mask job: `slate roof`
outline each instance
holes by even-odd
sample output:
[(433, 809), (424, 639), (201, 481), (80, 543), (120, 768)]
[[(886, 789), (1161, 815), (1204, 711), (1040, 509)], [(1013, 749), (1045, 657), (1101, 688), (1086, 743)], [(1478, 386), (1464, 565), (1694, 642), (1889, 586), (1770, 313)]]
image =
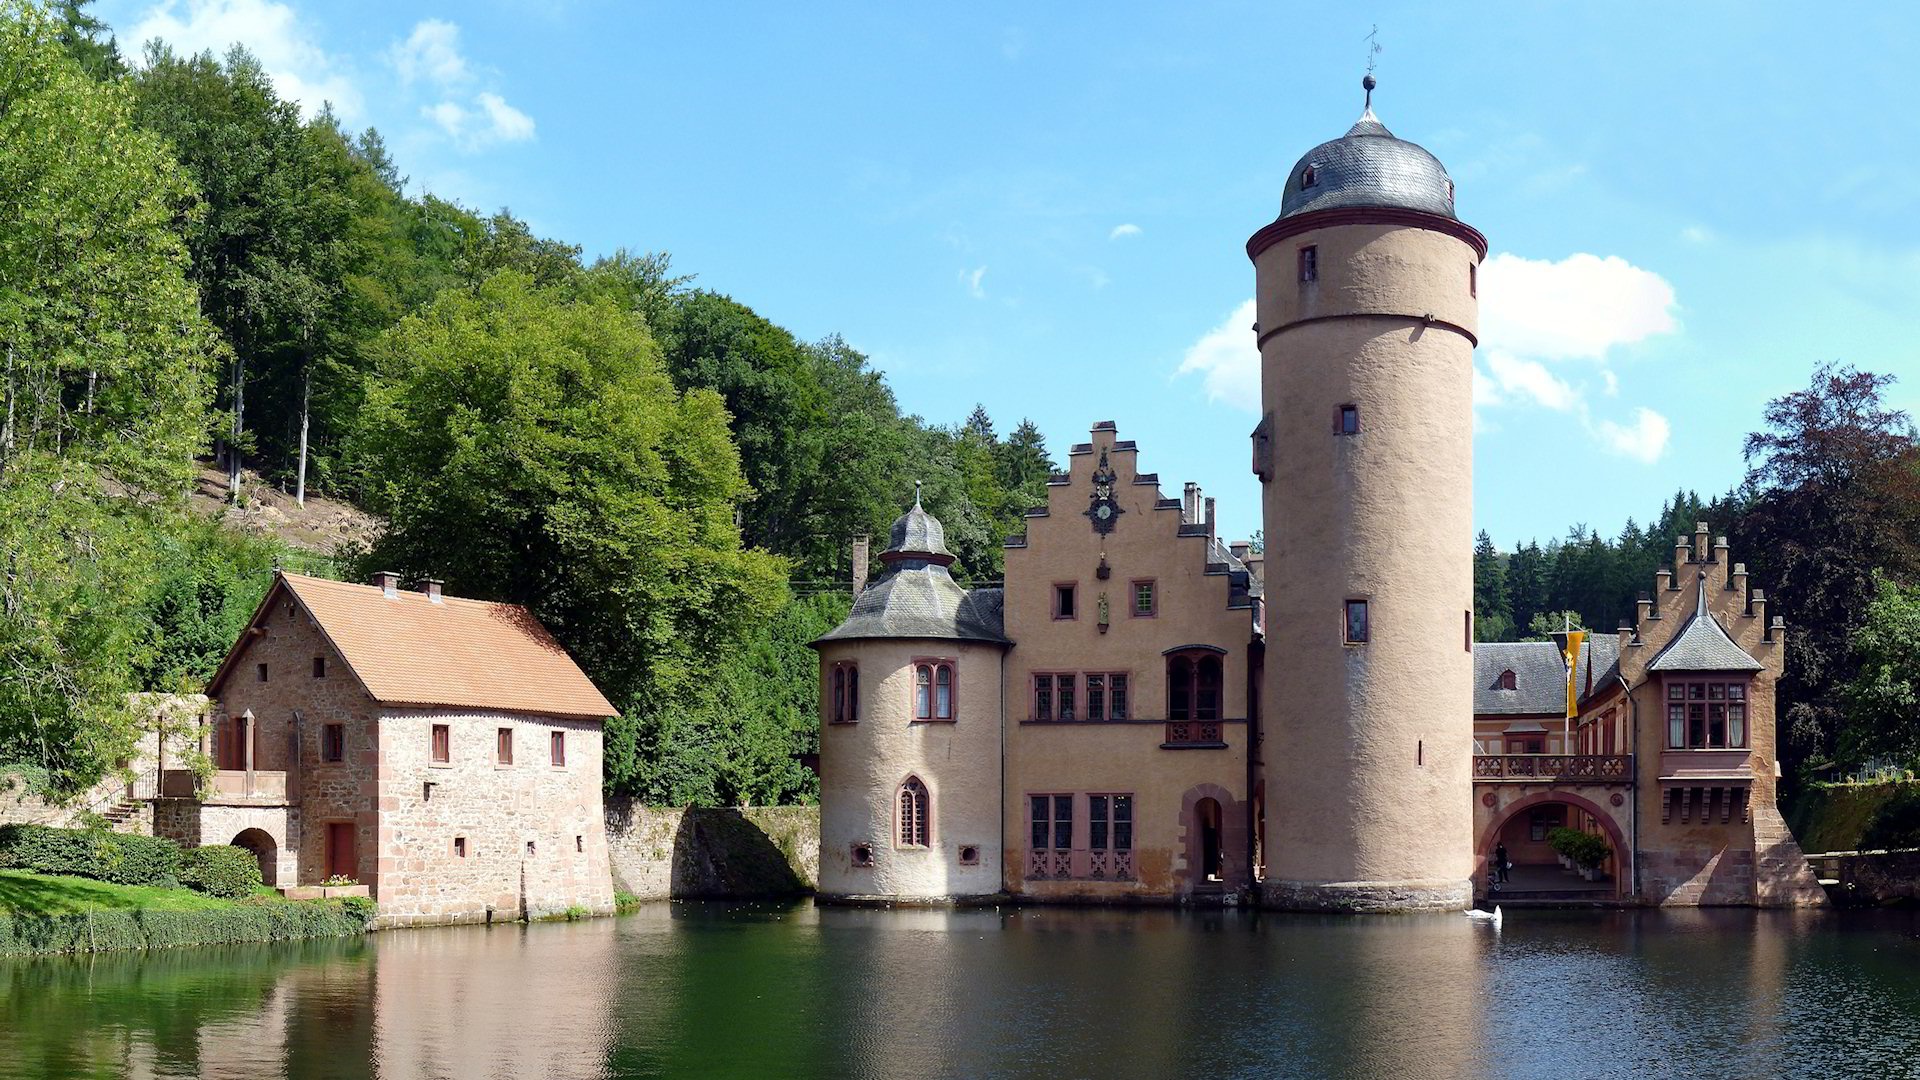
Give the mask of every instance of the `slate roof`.
[(814, 642), (884, 638), (926, 638), (979, 641), (1005, 644), (1002, 589), (966, 589), (953, 579), (948, 568), (953, 556), (944, 547), (944, 527), (920, 506), (917, 495), (915, 506), (893, 524), (889, 549), (880, 556), (884, 565), (878, 577), (857, 596), (847, 619)]
[[(1389, 207), (1415, 210), (1455, 219), (1450, 177), (1436, 157), (1419, 145), (1396, 138), (1369, 108), (1343, 137), (1317, 145), (1299, 160), (1290, 172), (1282, 198), (1281, 219), (1320, 210), (1345, 207)], [(1302, 177), (1311, 165), (1316, 182), (1303, 188)]]
[(1707, 582), (1703, 572), (1699, 579), (1696, 611), (1689, 621), (1649, 665), (1649, 671), (1759, 671), (1765, 666), (1738, 647), (1709, 611), (1706, 594)]
[[(1550, 642), (1483, 642), (1474, 644), (1474, 711), (1476, 715), (1565, 715), (1565, 667), (1557, 646)], [(1498, 689), (1501, 674), (1507, 670), (1515, 671), (1516, 688), (1510, 691)]]
[[(436, 602), (421, 592), (403, 589), (389, 595), (381, 588), (280, 572), (250, 626), (262, 626), (288, 594), (302, 606), (369, 694), (382, 705), (497, 710), (602, 720), (618, 713), (544, 626), (524, 606), (452, 597)], [(215, 696), (249, 641), (251, 630), (238, 641), (206, 691)]]

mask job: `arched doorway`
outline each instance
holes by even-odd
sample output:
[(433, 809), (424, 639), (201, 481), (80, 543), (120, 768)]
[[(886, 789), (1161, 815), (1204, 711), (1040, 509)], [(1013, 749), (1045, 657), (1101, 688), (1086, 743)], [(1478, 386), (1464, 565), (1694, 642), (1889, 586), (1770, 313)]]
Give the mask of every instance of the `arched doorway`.
[(243, 848), (253, 854), (259, 864), (263, 883), (271, 887), (277, 885), (277, 846), (273, 838), (265, 831), (255, 828), (249, 828), (236, 835), (231, 842), (232, 846)]
[[(1561, 790), (1528, 795), (1505, 808), (1483, 832), (1477, 850), (1481, 872), (1475, 885), (1482, 890), (1502, 846), (1513, 869), (1499, 888), (1505, 893), (1540, 892), (1562, 894), (1569, 898), (1583, 893), (1594, 899), (1616, 899), (1629, 895), (1632, 852), (1618, 823), (1603, 807), (1587, 799)], [(1576, 870), (1564, 867), (1547, 839), (1555, 828), (1568, 827), (1602, 835), (1611, 849), (1611, 856), (1601, 865), (1598, 880), (1589, 880)]]
[(1199, 800), (1195, 805), (1195, 822), (1200, 838), (1200, 882), (1219, 883), (1223, 881), (1222, 837), (1222, 807), (1216, 799), (1209, 797)]

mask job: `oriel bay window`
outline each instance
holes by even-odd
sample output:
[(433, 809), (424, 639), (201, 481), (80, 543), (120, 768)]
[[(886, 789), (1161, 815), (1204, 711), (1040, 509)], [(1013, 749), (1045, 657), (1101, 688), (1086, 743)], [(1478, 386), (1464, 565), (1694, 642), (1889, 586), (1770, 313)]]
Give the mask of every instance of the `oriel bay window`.
[(1748, 746), (1747, 681), (1668, 680), (1667, 684), (1668, 747), (1674, 749), (1742, 749)]
[(914, 716), (917, 721), (949, 721), (954, 719), (955, 671), (953, 662), (944, 660), (920, 660), (914, 664)]
[(1220, 718), (1223, 680), (1222, 658), (1219, 654), (1206, 650), (1189, 650), (1167, 656), (1168, 717), (1169, 721), (1216, 720)]

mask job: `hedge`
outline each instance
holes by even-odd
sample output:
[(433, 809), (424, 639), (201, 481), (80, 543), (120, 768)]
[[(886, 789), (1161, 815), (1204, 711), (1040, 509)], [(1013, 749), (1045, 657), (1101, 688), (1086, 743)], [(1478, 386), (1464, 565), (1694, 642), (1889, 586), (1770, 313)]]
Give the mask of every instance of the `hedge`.
[(0, 867), (46, 874), (79, 876), (124, 885), (179, 887), (182, 849), (171, 840), (103, 831), (58, 829), (40, 825), (12, 824), (0, 826)]
[(185, 850), (181, 857), (180, 881), (187, 887), (207, 895), (228, 899), (240, 899), (252, 895), (263, 883), (258, 860), (251, 851), (231, 845), (208, 845)]
[(365, 898), (296, 902), (263, 899), (259, 902), (241, 903), (228, 908), (196, 911), (109, 910), (75, 914), (42, 916), (0, 914), (0, 955), (107, 952), (115, 950), (276, 941), (365, 934), (374, 914), (374, 905)]

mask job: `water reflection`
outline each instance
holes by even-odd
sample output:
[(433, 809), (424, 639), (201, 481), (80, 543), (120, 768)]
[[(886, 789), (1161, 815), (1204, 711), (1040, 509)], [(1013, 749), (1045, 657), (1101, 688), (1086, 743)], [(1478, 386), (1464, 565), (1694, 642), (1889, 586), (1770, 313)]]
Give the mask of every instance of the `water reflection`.
[(1915, 916), (1745, 912), (1512, 913), (1499, 933), (1456, 916), (1348, 919), (1210, 912), (1037, 909), (892, 911), (692, 904), (652, 906), (633, 916), (577, 924), (391, 932), (371, 939), (1, 963), (0, 1077), (450, 1077), (1345, 1076), (1780, 1075), (1824, 1063), (1854, 1074), (1906, 1075), (1920, 1056), (1920, 925)]

